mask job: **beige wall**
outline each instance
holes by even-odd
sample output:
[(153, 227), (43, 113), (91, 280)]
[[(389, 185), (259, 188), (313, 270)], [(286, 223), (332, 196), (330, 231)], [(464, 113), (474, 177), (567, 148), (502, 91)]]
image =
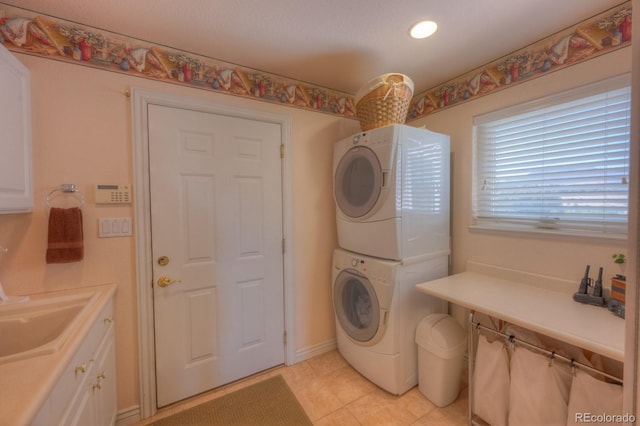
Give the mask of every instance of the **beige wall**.
[[(205, 99), (218, 103), (288, 115), (292, 118), (294, 267), (296, 314), (296, 350), (301, 351), (334, 339), (334, 320), (331, 306), (330, 277), (331, 251), (336, 246), (334, 206), (331, 194), (331, 167), (333, 142), (359, 130), (357, 122), (326, 115), (167, 84), (19, 54), (15, 56), (31, 70), (32, 97), (35, 206), (32, 214), (0, 215), (0, 244), (11, 250), (0, 258), (0, 279), (9, 294), (27, 294), (113, 282), (118, 284), (116, 337), (118, 348), (118, 408), (123, 409), (138, 405), (137, 327), (134, 238), (97, 239), (97, 217), (134, 216), (131, 206), (95, 206), (92, 187), (95, 183), (133, 183), (130, 102), (124, 94), (131, 86)], [(583, 273), (585, 264), (605, 267), (607, 274), (615, 273), (610, 257), (613, 252), (624, 251), (625, 243), (504, 236), (468, 232), (471, 219), (471, 187), (472, 119), (475, 115), (630, 71), (631, 67), (630, 49), (624, 49), (409, 123), (451, 135), (453, 159), (452, 204), (453, 272), (464, 271), (467, 259), (577, 280)], [(85, 195), (85, 258), (83, 262), (48, 266), (44, 260), (47, 238), (45, 196), (62, 183), (75, 183)]]
[(522, 234), (511, 236), (473, 232), (469, 230), (472, 219), (471, 191), (472, 173), (472, 124), (473, 116), (542, 97), (631, 71), (631, 48), (626, 48), (509, 88), (437, 113), (409, 124), (414, 125), (424, 125), (431, 130), (451, 135), (453, 164), (452, 197), (453, 272), (465, 271), (467, 260), (477, 261), (532, 272), (579, 281), (584, 273), (585, 265), (590, 263), (592, 276), (599, 266), (605, 267), (605, 277), (621, 272), (612, 262), (611, 255), (616, 252), (625, 252), (626, 241), (608, 241), (589, 239), (563, 239), (526, 236)]
[[(31, 72), (32, 96), (34, 186), (35, 206), (31, 214), (0, 215), (0, 245), (11, 249), (0, 258), (0, 279), (9, 294), (28, 294), (114, 282), (118, 285), (116, 308), (116, 333), (118, 376), (118, 406), (120, 410), (138, 405), (137, 318), (134, 238), (97, 239), (97, 218), (133, 216), (133, 206), (95, 206), (92, 186), (97, 183), (133, 183), (131, 115), (130, 100), (124, 94), (131, 86), (209, 100), (218, 103), (288, 115), (292, 120), (292, 163), (294, 276), (297, 352), (334, 339), (334, 326), (331, 299), (330, 267), (332, 249), (337, 245), (331, 187), (332, 142), (358, 130), (357, 122), (322, 114), (162, 83), (86, 67), (18, 54), (18, 58)], [(85, 196), (86, 204), (84, 211), (85, 259), (78, 263), (47, 265), (45, 259), (47, 234), (46, 195), (63, 183), (75, 183)]]

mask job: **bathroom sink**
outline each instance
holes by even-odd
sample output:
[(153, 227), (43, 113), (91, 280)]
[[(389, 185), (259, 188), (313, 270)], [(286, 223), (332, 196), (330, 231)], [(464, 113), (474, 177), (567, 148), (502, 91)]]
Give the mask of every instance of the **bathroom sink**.
[(33, 299), (23, 303), (0, 305), (0, 364), (36, 356), (50, 354), (60, 350), (72, 334), (82, 323), (94, 300), (98, 298), (100, 292), (89, 292), (80, 294)]

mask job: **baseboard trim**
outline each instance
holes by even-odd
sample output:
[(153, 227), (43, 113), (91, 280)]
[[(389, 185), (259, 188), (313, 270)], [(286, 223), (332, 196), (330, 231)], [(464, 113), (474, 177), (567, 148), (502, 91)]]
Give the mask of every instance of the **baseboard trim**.
[(307, 360), (314, 357), (331, 351), (337, 349), (337, 343), (336, 339), (331, 339), (324, 342), (304, 348), (298, 349), (295, 354), (295, 359), (293, 364)]
[(141, 415), (140, 406), (136, 405), (119, 411), (117, 415), (116, 422), (116, 426), (127, 426), (135, 424), (141, 421)]

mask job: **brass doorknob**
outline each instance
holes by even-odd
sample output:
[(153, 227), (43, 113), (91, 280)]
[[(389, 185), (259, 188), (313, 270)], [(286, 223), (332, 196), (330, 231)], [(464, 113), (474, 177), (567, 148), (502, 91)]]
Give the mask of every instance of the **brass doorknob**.
[(166, 287), (172, 284), (182, 282), (179, 280), (173, 280), (168, 277), (164, 276), (163, 276), (158, 279), (157, 283), (159, 287)]

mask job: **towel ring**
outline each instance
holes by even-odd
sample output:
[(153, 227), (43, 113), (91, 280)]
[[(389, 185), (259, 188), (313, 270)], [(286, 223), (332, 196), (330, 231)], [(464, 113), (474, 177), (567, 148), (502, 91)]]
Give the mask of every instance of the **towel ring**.
[[(68, 194), (74, 197), (79, 203), (79, 207), (82, 209), (84, 206), (84, 197), (81, 192), (77, 189), (75, 184), (63, 184), (59, 187), (49, 192), (46, 198), (46, 203), (48, 211), (52, 206), (52, 202), (56, 197), (64, 194)], [(59, 192), (62, 194), (55, 194)]]

